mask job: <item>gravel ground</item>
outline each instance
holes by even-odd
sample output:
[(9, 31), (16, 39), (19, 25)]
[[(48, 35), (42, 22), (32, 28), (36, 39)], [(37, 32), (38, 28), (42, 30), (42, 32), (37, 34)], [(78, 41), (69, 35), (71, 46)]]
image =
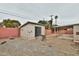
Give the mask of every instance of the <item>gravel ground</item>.
[[(34, 55), (37, 56), (38, 55), (42, 55), (40, 56), (45, 55), (49, 55), (47, 56), (52, 55), (54, 54), (54, 50), (55, 50), (52, 46), (51, 48), (49, 47), (48, 46), (45, 42), (43, 42), (36, 40), (25, 40), (19, 39), (17, 40), (8, 40), (7, 43), (3, 44), (4, 45), (0, 45), (0, 55), (11, 55), (15, 56), (20, 55), (18, 56), (23, 55), (32, 55), (30, 56)], [(52, 51), (52, 49), (53, 49), (53, 50)], [(50, 52), (51, 52), (51, 53), (50, 54)]]
[[(67, 41), (66, 39), (60, 39), (56, 37), (51, 35), (50, 37), (49, 35), (45, 41), (33, 40), (29, 40), (25, 39), (17, 38), (13, 40), (9, 40), (9, 38), (6, 43), (2, 44), (0, 44), (0, 55), (3, 56), (78, 56), (79, 54), (79, 45), (77, 44), (76, 46), (70, 39), (69, 41), (67, 37)], [(0, 42), (1, 43), (3, 40), (0, 41)]]

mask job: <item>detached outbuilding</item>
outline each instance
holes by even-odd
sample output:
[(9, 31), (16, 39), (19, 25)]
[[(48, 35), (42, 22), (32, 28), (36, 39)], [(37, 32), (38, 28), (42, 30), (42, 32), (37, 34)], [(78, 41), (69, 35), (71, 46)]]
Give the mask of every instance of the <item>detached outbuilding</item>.
[(45, 34), (45, 27), (37, 23), (29, 22), (25, 23), (25, 24), (21, 26), (20, 31), (21, 31), (20, 34), (21, 38), (28, 39), (28, 40), (33, 39), (35, 39), (39, 37), (40, 38), (44, 38)]

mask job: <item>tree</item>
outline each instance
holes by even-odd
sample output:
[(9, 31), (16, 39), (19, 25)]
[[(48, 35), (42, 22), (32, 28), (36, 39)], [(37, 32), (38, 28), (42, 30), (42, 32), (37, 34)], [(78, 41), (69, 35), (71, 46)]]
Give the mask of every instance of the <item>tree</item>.
[(56, 14), (55, 19), (55, 25), (57, 25), (57, 21), (58, 17)]
[(52, 20), (50, 20), (48, 21), (50, 29), (52, 28)]
[(59, 17), (56, 15), (55, 18), (56, 19)]
[(12, 20), (13, 27), (18, 27), (22, 24), (20, 22), (16, 20)]
[(44, 26), (45, 26), (46, 29), (49, 29), (50, 27), (50, 23), (49, 22), (44, 20), (40, 20), (39, 22), (38, 20), (38, 23)]
[(41, 21), (38, 21), (38, 23), (43, 25), (47, 24), (47, 21), (43, 20), (39, 20)]
[(11, 27), (16, 28), (14, 27), (18, 27), (22, 24), (20, 22), (16, 20), (4, 19), (3, 21), (3, 25), (6, 27)]

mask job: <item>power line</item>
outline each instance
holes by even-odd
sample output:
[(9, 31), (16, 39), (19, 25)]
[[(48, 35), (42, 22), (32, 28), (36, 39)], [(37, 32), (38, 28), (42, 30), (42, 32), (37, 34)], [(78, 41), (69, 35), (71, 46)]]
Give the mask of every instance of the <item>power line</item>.
[(11, 14), (3, 12), (0, 12), (0, 13), (9, 15), (18, 17), (26, 19), (27, 18), (17, 15)]
[[(1, 11), (0, 12), (0, 13), (9, 15), (14, 16), (25, 19), (28, 19), (26, 17), (19, 15), (18, 14), (7, 10), (1, 9), (0, 10), (3, 10)], [(53, 16), (52, 14), (51, 17)], [(34, 19), (29, 19), (32, 20)], [(13, 14), (12, 15), (12, 13), (13, 13)]]
[[(7, 12), (4, 12), (0, 11), (0, 13), (9, 15), (19, 17), (24, 19), (28, 19), (25, 17), (21, 17), (23, 16), (11, 14)], [(2, 10), (4, 11), (5, 11), (7, 10)], [(0, 9), (1, 10), (3, 9)]]

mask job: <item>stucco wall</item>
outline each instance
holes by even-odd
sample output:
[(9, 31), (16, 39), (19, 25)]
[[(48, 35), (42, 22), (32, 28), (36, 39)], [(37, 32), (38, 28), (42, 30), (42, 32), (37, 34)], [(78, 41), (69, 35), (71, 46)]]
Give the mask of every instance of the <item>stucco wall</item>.
[(54, 34), (51, 29), (45, 29), (46, 36), (47, 35), (49, 35)]
[(25, 25), (25, 26), (21, 28), (21, 37), (25, 39), (35, 39), (35, 26), (41, 27), (42, 31), (41, 32), (42, 35), (45, 35), (45, 27), (43, 26), (31, 24), (29, 24)]
[(8, 38), (15, 37), (19, 37), (20, 33), (19, 29), (17, 28), (0, 28), (0, 38)]

